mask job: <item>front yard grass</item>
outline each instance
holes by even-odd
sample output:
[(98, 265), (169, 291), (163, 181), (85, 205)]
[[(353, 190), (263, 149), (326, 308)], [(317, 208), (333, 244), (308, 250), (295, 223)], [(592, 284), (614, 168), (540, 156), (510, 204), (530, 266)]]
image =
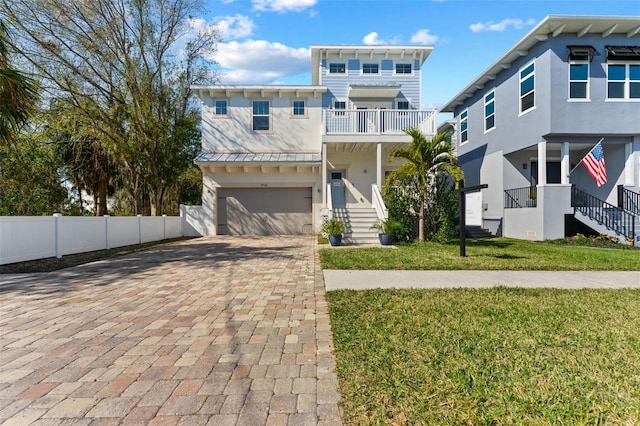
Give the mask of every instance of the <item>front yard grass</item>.
[(458, 240), (445, 244), (435, 243), (399, 244), (396, 249), (374, 248), (342, 248), (336, 249), (326, 248), (320, 249), (320, 257), (323, 269), (380, 270), (640, 270), (640, 251), (629, 249), (612, 249), (562, 245), (555, 242), (535, 242), (503, 238), (467, 239), (466, 253), (468, 257), (460, 257)]
[[(640, 290), (564, 290), (494, 288), (477, 290), (471, 289), (335, 291), (327, 292), (345, 415), (346, 424), (438, 425), (567, 424), (640, 424)], [(399, 250), (382, 250), (390, 254)]]

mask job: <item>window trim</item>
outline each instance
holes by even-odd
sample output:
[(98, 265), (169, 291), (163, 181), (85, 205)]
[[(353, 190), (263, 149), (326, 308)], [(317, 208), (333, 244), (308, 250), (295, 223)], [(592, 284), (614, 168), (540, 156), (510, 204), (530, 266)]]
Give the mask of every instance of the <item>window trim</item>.
[[(589, 59), (568, 59), (568, 88), (567, 97), (568, 101), (573, 102), (590, 102), (590, 85), (591, 77), (590, 79), (591, 65)], [(572, 80), (571, 75), (571, 69), (572, 65), (587, 65), (587, 75), (586, 80)], [(571, 97), (571, 83), (586, 83), (586, 87), (585, 91), (586, 95), (584, 98)]]
[[(308, 103), (306, 98), (294, 98), (292, 99), (291, 100), (291, 108), (290, 110), (291, 114), (291, 118), (296, 119), (304, 119), (308, 118)], [(295, 114), (295, 103), (298, 102), (303, 102), (303, 114)]]
[[(468, 133), (468, 108), (464, 110), (463, 110), (460, 115), (460, 140), (459, 145), (461, 145), (465, 144), (469, 142)], [(463, 126), (464, 124), (464, 128), (463, 130)]]
[[(347, 101), (336, 98), (333, 101), (333, 103), (334, 117), (339, 118), (348, 118), (346, 113), (347, 107)], [(344, 104), (344, 108), (337, 108), (335, 104), (340, 103)]]
[[(640, 80), (631, 80), (631, 74), (630, 72), (631, 66), (640, 66), (640, 61), (612, 60), (608, 60), (606, 70), (606, 95), (605, 102), (640, 102), (640, 98), (631, 98), (631, 83), (640, 84)], [(609, 65), (624, 65), (624, 80), (610, 80), (609, 75)], [(623, 83), (623, 97), (609, 97), (609, 84), (612, 82)]]
[[(393, 75), (400, 76), (413, 76), (414, 74), (414, 70), (415, 68), (413, 63), (411, 62), (394, 62), (393, 73)], [(412, 68), (410, 73), (398, 73), (397, 70), (397, 66), (399, 65), (408, 65)]]
[[(495, 110), (495, 89), (490, 90), (483, 98), (484, 102), (484, 133), (494, 130), (496, 128), (495, 115), (496, 117)], [(486, 109), (489, 104), (493, 104), (493, 112), (487, 116), (487, 111)], [(487, 120), (491, 117), (493, 117), (493, 124), (491, 128), (487, 128)], [(493, 94), (493, 96), (488, 102), (487, 98)]]
[[(536, 109), (536, 102), (535, 95), (536, 91), (535, 66), (535, 59), (534, 59), (519, 69), (518, 73), (519, 79), (519, 84), (518, 88), (519, 98), (518, 97), (519, 105), (518, 109), (519, 111), (519, 117), (531, 111)], [(523, 95), (522, 92), (522, 83), (529, 79), (529, 78), (533, 78), (533, 84), (532, 89)], [(523, 99), (530, 94), (534, 95), (533, 96), (533, 105), (525, 110), (523, 110)], [(533, 65), (532, 71), (524, 76), (523, 79), (522, 73), (528, 68)]]
[[(230, 116), (229, 109), (230, 102), (228, 98), (214, 98), (213, 102), (212, 115), (214, 118), (218, 118), (222, 119), (231, 117)], [(225, 114), (217, 114), (217, 102), (219, 101), (224, 101), (226, 104), (225, 108), (226, 112)]]
[[(370, 76), (380, 76), (382, 73), (382, 69), (380, 61), (361, 61), (360, 66), (360, 75), (365, 77)], [(377, 73), (365, 73), (364, 70), (364, 66), (367, 65), (377, 65), (378, 71)]]
[[(332, 76), (348, 76), (349, 72), (348, 65), (348, 61), (331, 61), (327, 63), (327, 75)], [(344, 66), (344, 71), (343, 73), (337, 72), (331, 72), (331, 65), (337, 65), (339, 64), (343, 64)]]
[[(266, 99), (262, 98), (260, 99), (252, 99), (251, 102), (250, 127), (252, 133), (260, 134), (264, 134), (273, 133), (272, 106), (272, 99)], [(259, 130), (254, 129), (254, 116), (268, 116), (268, 120), (269, 128), (267, 129), (257, 129)], [(254, 114), (254, 102), (267, 102), (269, 110), (268, 109), (268, 114)]]

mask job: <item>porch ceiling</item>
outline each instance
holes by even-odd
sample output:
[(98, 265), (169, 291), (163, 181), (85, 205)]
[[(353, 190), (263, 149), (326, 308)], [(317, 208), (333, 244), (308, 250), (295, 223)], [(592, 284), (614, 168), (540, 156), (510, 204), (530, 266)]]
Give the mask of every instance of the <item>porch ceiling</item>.
[[(327, 153), (369, 153), (376, 152), (377, 144), (373, 143), (356, 143), (347, 142), (343, 143), (335, 143), (327, 144)], [(383, 150), (387, 151), (406, 146), (406, 143), (387, 143), (383, 144), (385, 149)]]

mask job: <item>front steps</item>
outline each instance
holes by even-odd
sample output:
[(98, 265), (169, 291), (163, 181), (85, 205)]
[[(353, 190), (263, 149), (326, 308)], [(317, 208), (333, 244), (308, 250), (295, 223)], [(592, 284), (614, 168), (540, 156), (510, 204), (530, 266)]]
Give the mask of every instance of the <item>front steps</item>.
[(466, 237), (469, 238), (486, 238), (493, 237), (493, 233), (492, 235), (488, 230), (483, 228), (480, 226), (476, 226), (470, 225), (472, 226), (467, 226), (465, 227), (466, 231)]
[(372, 230), (371, 226), (379, 222), (375, 209), (371, 208), (335, 208), (333, 211), (333, 217), (341, 220), (345, 222), (346, 228), (343, 238), (343, 244), (379, 244), (378, 234), (378, 230)]

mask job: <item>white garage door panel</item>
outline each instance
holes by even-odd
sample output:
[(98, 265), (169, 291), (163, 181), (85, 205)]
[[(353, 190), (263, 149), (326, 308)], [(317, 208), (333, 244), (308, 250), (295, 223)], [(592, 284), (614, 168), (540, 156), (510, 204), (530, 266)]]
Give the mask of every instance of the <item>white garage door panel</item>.
[(220, 189), (218, 196), (218, 206), (220, 210), (218, 218), (219, 225), (218, 230), (220, 234), (239, 235), (280, 235), (311, 233), (312, 229), (312, 211), (311, 188), (237, 188), (235, 189)]

